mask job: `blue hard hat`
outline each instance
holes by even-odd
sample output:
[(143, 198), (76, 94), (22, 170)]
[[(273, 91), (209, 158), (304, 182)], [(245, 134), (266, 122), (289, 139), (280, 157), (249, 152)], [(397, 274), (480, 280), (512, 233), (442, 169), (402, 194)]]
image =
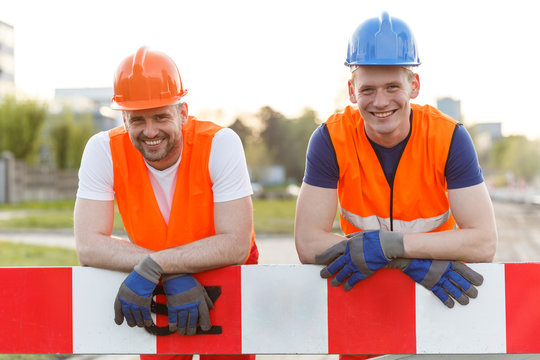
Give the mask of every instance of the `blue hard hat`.
[(381, 18), (376, 18), (368, 19), (357, 27), (349, 40), (347, 53), (346, 66), (357, 65), (408, 65), (415, 66), (420, 64), (416, 42), (412, 32), (405, 22), (395, 17), (390, 17), (387, 12), (383, 12)]

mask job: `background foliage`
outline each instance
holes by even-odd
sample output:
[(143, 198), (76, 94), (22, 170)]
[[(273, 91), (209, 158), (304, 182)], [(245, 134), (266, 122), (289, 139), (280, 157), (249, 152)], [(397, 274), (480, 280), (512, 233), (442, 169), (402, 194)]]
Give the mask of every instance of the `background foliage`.
[[(0, 152), (9, 151), (19, 160), (23, 160), (29, 164), (40, 162), (54, 166), (60, 169), (78, 169), (86, 142), (98, 130), (93, 127), (93, 113), (76, 113), (66, 106), (60, 113), (49, 113), (46, 105), (34, 100), (17, 100), (13, 97), (7, 97), (0, 101)], [(230, 126), (240, 137), (244, 145), (247, 162), (251, 172), (252, 180), (259, 181), (265, 168), (269, 166), (281, 166), (285, 169), (287, 183), (300, 184), (304, 173), (306, 151), (311, 134), (322, 122), (313, 109), (306, 108), (299, 117), (289, 118), (269, 106), (264, 106), (255, 114), (247, 119), (237, 118)], [(510, 182), (521, 181), (531, 183), (540, 173), (540, 142), (528, 140), (525, 136), (507, 136), (495, 141), (489, 149), (483, 149), (478, 155), (485, 176), (499, 179), (497, 184), (506, 185)], [(474, 141), (475, 133), (471, 132)]]

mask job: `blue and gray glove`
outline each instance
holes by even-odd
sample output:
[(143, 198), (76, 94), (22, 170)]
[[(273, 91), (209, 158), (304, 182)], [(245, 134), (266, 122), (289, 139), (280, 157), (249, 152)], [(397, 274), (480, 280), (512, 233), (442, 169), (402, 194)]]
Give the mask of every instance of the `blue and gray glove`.
[(149, 255), (140, 262), (128, 276), (121, 285), (114, 303), (115, 317), (116, 324), (121, 325), (125, 317), (128, 326), (132, 327), (136, 325), (140, 327), (147, 326), (151, 326), (153, 323), (150, 312), (152, 294), (163, 272), (162, 269)]
[(476, 298), (478, 293), (476, 286), (480, 286), (483, 282), (483, 276), (461, 262), (455, 261), (432, 260), (426, 259), (395, 259), (387, 267), (400, 269), (406, 274), (418, 283), (434, 293), (447, 307), (452, 308), (454, 305), (454, 299), (463, 306), (469, 304), (469, 298)]
[(169, 330), (178, 332), (181, 335), (196, 335), (197, 323), (200, 323), (201, 329), (207, 331), (212, 327), (209, 316), (209, 310), (214, 308), (213, 304), (204, 287), (190, 274), (182, 274), (178, 275), (167, 275), (163, 277), (163, 288), (167, 298)]
[(328, 278), (338, 273), (331, 281), (331, 285), (337, 286), (347, 280), (343, 285), (343, 288), (348, 291), (358, 282), (370, 276), (376, 271), (386, 266), (392, 259), (404, 256), (403, 234), (391, 232), (378, 231), (360, 232), (348, 235), (348, 239), (336, 244), (320, 254), (316, 255), (315, 260), (316, 264), (323, 265), (328, 265), (321, 270), (321, 278)]

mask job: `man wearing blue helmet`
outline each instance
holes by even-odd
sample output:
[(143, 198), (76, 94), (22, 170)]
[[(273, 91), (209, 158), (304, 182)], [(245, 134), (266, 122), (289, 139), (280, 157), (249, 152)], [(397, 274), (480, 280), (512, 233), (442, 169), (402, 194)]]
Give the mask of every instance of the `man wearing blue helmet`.
[[(384, 267), (396, 267), (429, 290), (450, 308), (457, 302), (465, 305), (478, 294), (475, 286), (481, 285), (483, 277), (461, 262), (491, 262), (496, 252), (497, 234), (493, 209), (470, 136), (462, 125), (429, 105), (420, 106), (410, 102), (419, 95), (420, 81), (415, 69), (420, 63), (416, 42), (410, 28), (401, 20), (383, 13), (381, 17), (367, 20), (356, 29), (349, 41), (346, 63), (353, 75), (348, 83), (350, 101), (355, 105), (346, 107), (344, 111), (333, 115), (313, 133), (308, 148), (304, 181), (298, 198), (295, 231), (296, 245), (301, 262), (325, 265), (320, 274), (323, 278), (333, 277), (330, 284), (349, 290), (358, 282)], [(345, 236), (331, 232), (338, 204), (341, 228)]]

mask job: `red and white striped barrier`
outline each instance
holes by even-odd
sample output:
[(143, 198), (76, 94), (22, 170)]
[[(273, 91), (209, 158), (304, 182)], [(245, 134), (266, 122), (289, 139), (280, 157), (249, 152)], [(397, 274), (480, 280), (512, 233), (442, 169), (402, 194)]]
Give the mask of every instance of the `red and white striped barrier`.
[[(125, 354), (141, 353), (156, 354), (174, 353), (316, 354), (361, 353), (384, 354), (501, 354), (540, 353), (540, 263), (516, 263), (512, 264), (471, 264), (472, 268), (484, 275), (484, 284), (479, 287), (479, 296), (466, 306), (457, 305), (449, 310), (430, 292), (418, 285), (398, 270), (383, 269), (348, 292), (333, 287), (319, 276), (320, 267), (311, 265), (264, 265), (232, 266), (195, 275), (204, 286), (221, 286), (221, 294), (210, 313), (213, 325), (220, 325), (223, 333), (216, 335), (181, 336), (177, 334), (156, 337), (141, 329), (115, 325), (113, 305), (118, 288), (128, 274), (86, 267), (0, 268), (0, 353)], [(166, 316), (158, 315), (158, 325), (166, 325)]]

